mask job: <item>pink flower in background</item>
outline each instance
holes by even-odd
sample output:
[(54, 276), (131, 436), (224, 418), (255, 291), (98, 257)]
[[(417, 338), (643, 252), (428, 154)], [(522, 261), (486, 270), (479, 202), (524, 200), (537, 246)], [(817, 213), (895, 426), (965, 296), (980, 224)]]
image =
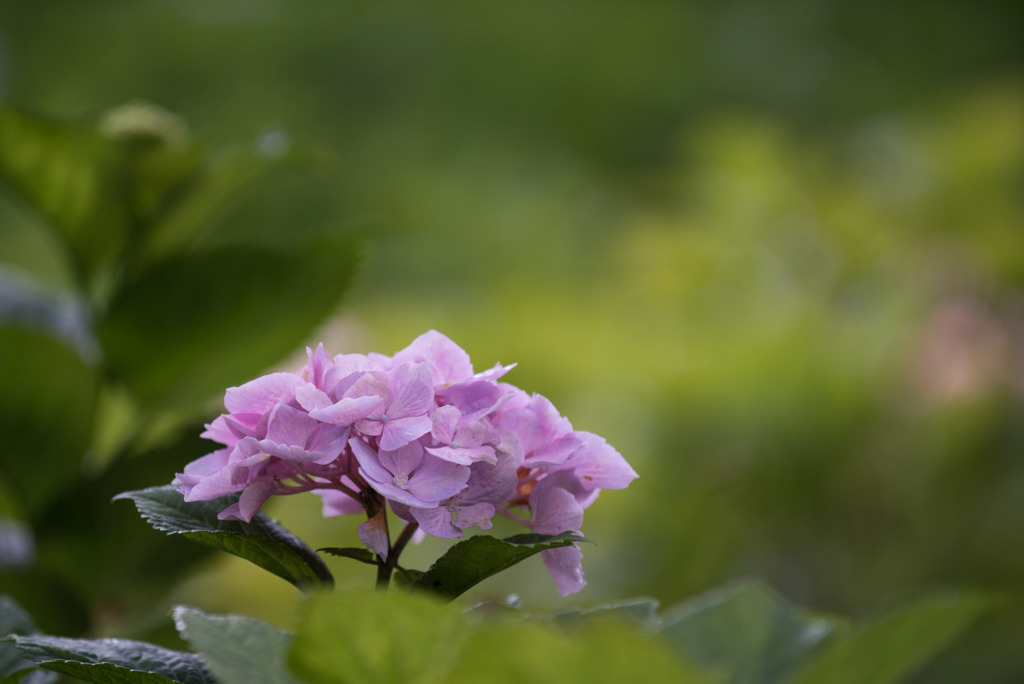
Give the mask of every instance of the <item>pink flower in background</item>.
[[(375, 354), (328, 354), (321, 345), (307, 353), (307, 364), (297, 373), (272, 373), (225, 392), (225, 413), (212, 421), (201, 435), (223, 446), (187, 465), (173, 480), (188, 502), (238, 495), (219, 516), (249, 521), (272, 496), (312, 491), (322, 496), (325, 517), (365, 512), (369, 519), (358, 528), (361, 540), (384, 559), (388, 553), (385, 506), (415, 529), (440, 538), (458, 538), (469, 528), (489, 529), (496, 513), (519, 521), (538, 534), (579, 533), (584, 511), (603, 489), (624, 489), (637, 475), (623, 457), (600, 436), (575, 430), (548, 399), (499, 381), (514, 367), (498, 365), (476, 374), (467, 353), (443, 334), (430, 330), (391, 357)], [(541, 553), (560, 593), (567, 595), (584, 587), (581, 551), (575, 545)]]

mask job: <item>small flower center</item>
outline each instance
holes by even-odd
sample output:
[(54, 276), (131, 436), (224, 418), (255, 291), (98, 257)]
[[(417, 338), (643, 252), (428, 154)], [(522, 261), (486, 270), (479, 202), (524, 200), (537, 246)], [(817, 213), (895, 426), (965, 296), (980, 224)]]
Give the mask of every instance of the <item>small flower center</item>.
[(408, 489), (408, 484), (409, 476), (404, 473), (400, 473), (394, 476), (394, 483), (402, 489)]

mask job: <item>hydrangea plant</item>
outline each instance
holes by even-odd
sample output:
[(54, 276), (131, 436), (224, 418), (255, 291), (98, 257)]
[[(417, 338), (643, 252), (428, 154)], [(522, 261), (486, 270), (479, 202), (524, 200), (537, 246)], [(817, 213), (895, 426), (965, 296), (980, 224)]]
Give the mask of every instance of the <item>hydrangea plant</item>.
[[(432, 329), (392, 356), (353, 354), (330, 355), (322, 345), (307, 350), (308, 361), (300, 371), (271, 373), (226, 391), (224, 404), (227, 411), (208, 424), (203, 436), (222, 446), (189, 464), (173, 481), (187, 502), (206, 501), (238, 493), (238, 499), (219, 512), (218, 519), (250, 522), (271, 497), (311, 491), (322, 498), (324, 516), (365, 513), (367, 520), (357, 528), (361, 541), (377, 556), (379, 582), (386, 584), (407, 541), (425, 533), (440, 538), (459, 538), (470, 528), (490, 529), (495, 514), (505, 515), (539, 535), (580, 534), (584, 511), (603, 489), (622, 489), (638, 476), (619, 452), (597, 435), (576, 430), (547, 399), (501, 381), (514, 364), (475, 372), (468, 353), (444, 335)], [(563, 597), (583, 588), (582, 554), (575, 543), (542, 551), (541, 555)], [(406, 525), (393, 543), (387, 523), (387, 507)]]
[[(452, 599), (486, 578), (539, 552), (563, 597), (584, 587), (580, 547), (583, 512), (603, 489), (622, 489), (638, 476), (623, 457), (600, 436), (575, 430), (548, 400), (502, 381), (513, 365), (475, 372), (466, 352), (444, 335), (431, 330), (394, 355), (329, 354), (320, 344), (298, 372), (274, 372), (225, 391), (225, 412), (207, 425), (203, 435), (221, 447), (190, 463), (168, 485), (124, 493), (154, 527), (239, 555), (303, 588), (331, 585), (331, 573), (313, 550), (260, 510), (272, 497), (309, 492), (321, 496), (324, 515), (366, 514), (357, 534), (366, 547), (320, 549), (377, 566), (377, 587), (389, 586), (393, 573), (416, 592), (315, 592), (304, 604), (296, 634), (246, 616), (216, 616), (183, 605), (172, 611), (176, 630), (195, 652), (171, 650), (148, 642), (120, 639), (77, 639), (39, 634), (21, 608), (0, 595), (0, 655), (0, 680), (53, 682), (55, 672), (93, 682), (228, 684), (243, 682), (333, 684), (343, 682), (595, 681), (638, 677), (646, 681), (811, 684), (840, 681), (900, 682), (988, 609), (985, 596), (942, 596), (854, 629), (845, 620), (798, 610), (761, 583), (738, 583), (661, 611), (657, 600), (639, 599), (546, 617), (495, 614), (438, 603), (436, 597)], [(459, 539), (470, 528), (490, 529), (499, 514), (521, 523), (529, 532), (504, 539), (477, 533), (455, 544), (424, 573), (399, 567), (399, 554), (418, 534)], [(405, 526), (393, 542), (388, 529), (388, 508)]]

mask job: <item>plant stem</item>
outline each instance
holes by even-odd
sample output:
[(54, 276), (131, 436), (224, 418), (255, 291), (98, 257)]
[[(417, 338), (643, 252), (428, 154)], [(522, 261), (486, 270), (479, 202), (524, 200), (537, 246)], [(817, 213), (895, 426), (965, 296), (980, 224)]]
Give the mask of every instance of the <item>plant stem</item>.
[(412, 522), (408, 522), (405, 526), (395, 543), (390, 547), (387, 560), (383, 562), (378, 562), (377, 585), (377, 589), (385, 589), (389, 586), (390, 580), (394, 570), (397, 566), (400, 555), (418, 528), (418, 523)]
[(388, 562), (393, 568), (397, 566), (398, 560), (400, 555), (418, 528), (418, 523), (414, 522), (409, 522), (404, 527), (399, 537), (393, 545), (389, 554)]
[(386, 562), (382, 561), (378, 558), (376, 588), (383, 591), (387, 589), (389, 585), (393, 567)]

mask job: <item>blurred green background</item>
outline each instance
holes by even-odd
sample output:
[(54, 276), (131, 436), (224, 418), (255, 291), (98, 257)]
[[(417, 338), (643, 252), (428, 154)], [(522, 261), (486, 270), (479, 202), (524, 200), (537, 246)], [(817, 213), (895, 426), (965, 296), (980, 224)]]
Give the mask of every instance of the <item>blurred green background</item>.
[[(601, 544), (584, 552), (589, 588), (567, 602), (559, 600), (540, 563), (528, 563), (474, 590), (473, 601), (517, 593), (526, 606), (553, 607), (648, 594), (667, 604), (737, 577), (760, 576), (800, 605), (861, 617), (938, 586), (998, 591), (1007, 605), (918, 677), (921, 682), (1023, 680), (1024, 588), (1024, 98), (1020, 3), (684, 2), (318, 2), (140, 1), (0, 4), (0, 98), (4, 104), (89, 128), (111, 108), (139, 99), (163, 107), (161, 136), (194, 145), (154, 161), (132, 147), (129, 176), (173, 188), (200, 155), (227, 189), (198, 203), (191, 241), (119, 241), (110, 260), (97, 245), (121, 218), (99, 212), (71, 242), (96, 257), (84, 272), (15, 191), (0, 195), (0, 267), (5, 289), (36, 282), (50, 298), (77, 291), (98, 323), (101, 352), (78, 340), (80, 355), (15, 315), (5, 325), (3, 405), (25, 439), (4, 446), (0, 512), (37, 528), (38, 566), (3, 569), (3, 579), (45, 630), (100, 633), (158, 625), (171, 602), (247, 612), (287, 625), (295, 597), (289, 585), (233, 559), (213, 559), (148, 529), (126, 504), (106, 504), (119, 489), (159, 484), (207, 448), (194, 435), (217, 411), (218, 387), (241, 383), (268, 367), (296, 367), (304, 344), (323, 340), (330, 351), (395, 351), (431, 327), (464, 345), (479, 368), (518, 361), (510, 382), (548, 396), (577, 427), (606, 436), (641, 475), (626, 492), (608, 492), (586, 515), (584, 533)], [(315, 547), (352, 543), (357, 520), (321, 520), (313, 499), (280, 501), (269, 511)], [(83, 570), (92, 534), (111, 547), (149, 544), (120, 574)], [(269, 287), (276, 304), (228, 322), (203, 310), (204, 297), (241, 298)], [(59, 420), (65, 469), (41, 465), (29, 444)], [(330, 561), (342, 584), (370, 584), (372, 571)], [(429, 542), (409, 551), (409, 565), (427, 565), (447, 544)], [(188, 562), (201, 569), (167, 596), (163, 589)], [(189, 363), (213, 374), (207, 386), (189, 380)], [(133, 217), (163, 216), (141, 200)], [(54, 377), (58, 356), (73, 370)]]

